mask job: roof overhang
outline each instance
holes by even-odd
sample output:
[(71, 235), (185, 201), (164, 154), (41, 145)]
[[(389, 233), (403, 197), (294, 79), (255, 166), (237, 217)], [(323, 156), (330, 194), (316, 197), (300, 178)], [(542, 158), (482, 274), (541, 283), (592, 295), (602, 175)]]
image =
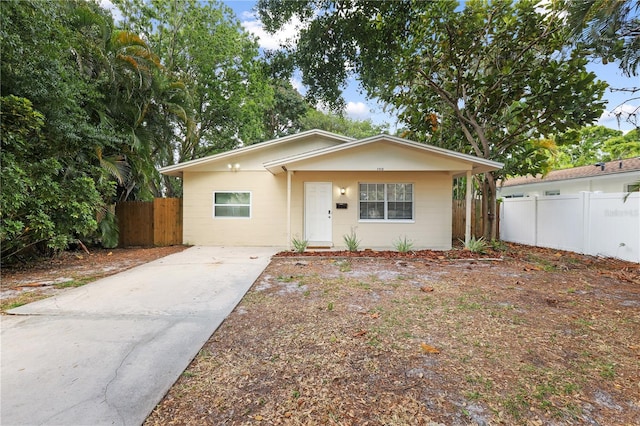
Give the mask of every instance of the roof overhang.
[(353, 138), (348, 137), (321, 130), (315, 129), (296, 134), (282, 137), (232, 150), (217, 154), (165, 167), (159, 169), (160, 173), (170, 176), (182, 177), (183, 173), (192, 169), (196, 169), (207, 164), (225, 163), (230, 159), (235, 157), (267, 149), (271, 147), (296, 141), (311, 137), (318, 136), (341, 143), (353, 141)]
[[(388, 143), (403, 147), (418, 154), (426, 154), (455, 162), (455, 166), (445, 169), (455, 177), (464, 176), (469, 170), (473, 174), (479, 174), (503, 168), (503, 163), (482, 159), (474, 156), (461, 153), (388, 135), (378, 135), (364, 139), (355, 140), (331, 147), (303, 153), (280, 159), (267, 162), (263, 164), (265, 168), (275, 175), (286, 171), (309, 170), (321, 170), (312, 168), (314, 164), (322, 164), (322, 160), (341, 154), (345, 155), (350, 151), (381, 143)], [(348, 165), (331, 169), (333, 171), (360, 171), (364, 170), (379, 171), (383, 169), (375, 162), (360, 161), (356, 164), (352, 163)], [(429, 170), (413, 163), (413, 166), (397, 168), (398, 171), (422, 171)], [(394, 170), (385, 167), (385, 171)]]

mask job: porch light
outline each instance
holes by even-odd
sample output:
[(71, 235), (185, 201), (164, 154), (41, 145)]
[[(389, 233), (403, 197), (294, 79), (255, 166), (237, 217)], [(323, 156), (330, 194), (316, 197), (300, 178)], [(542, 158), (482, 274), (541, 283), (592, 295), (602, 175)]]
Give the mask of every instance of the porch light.
[(340, 193), (341, 195), (345, 195), (346, 193), (346, 188), (344, 187), (340, 187)]
[(238, 163), (233, 164), (229, 163), (228, 165), (228, 169), (231, 171), (238, 171), (240, 167), (240, 164)]

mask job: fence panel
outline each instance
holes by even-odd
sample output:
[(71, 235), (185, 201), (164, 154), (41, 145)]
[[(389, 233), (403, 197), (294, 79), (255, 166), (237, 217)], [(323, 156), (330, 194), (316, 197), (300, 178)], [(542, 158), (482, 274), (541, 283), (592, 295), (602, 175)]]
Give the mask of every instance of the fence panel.
[(502, 240), (525, 244), (567, 250), (587, 254), (614, 257), (633, 262), (640, 262), (640, 194), (631, 194), (625, 202), (625, 193), (581, 193), (576, 195), (505, 199), (502, 204), (501, 219)]
[(585, 193), (580, 194), (537, 197), (537, 224), (536, 222), (537, 235), (536, 239), (539, 246), (577, 252), (582, 252), (584, 248), (584, 220), (585, 210), (584, 206), (585, 198)]
[(590, 233), (586, 245), (588, 254), (613, 257), (636, 262), (640, 262), (640, 193), (633, 193), (624, 201), (624, 194), (618, 193), (596, 193), (590, 195), (590, 209), (587, 220)]
[(177, 198), (156, 198), (153, 203), (154, 219), (153, 217), (154, 229), (154, 245), (161, 246), (178, 244), (182, 243), (183, 226), (182, 223), (182, 200)]
[(119, 229), (119, 243), (120, 247), (137, 246), (156, 246), (182, 244), (182, 200), (175, 198), (157, 198), (152, 202), (135, 201), (118, 203), (116, 207)]
[(116, 205), (116, 214), (118, 219), (119, 233), (119, 244), (121, 247), (134, 246), (152, 246), (154, 237), (153, 222), (154, 213), (153, 212), (153, 202), (130, 201), (132, 202), (121, 202)]
[[(466, 212), (466, 200), (453, 200), (452, 209), (452, 238), (455, 240), (464, 240), (465, 236)], [(481, 237), (483, 234), (482, 199), (473, 199), (472, 203), (471, 222), (472, 220), (471, 231), (471, 235), (477, 238)]]

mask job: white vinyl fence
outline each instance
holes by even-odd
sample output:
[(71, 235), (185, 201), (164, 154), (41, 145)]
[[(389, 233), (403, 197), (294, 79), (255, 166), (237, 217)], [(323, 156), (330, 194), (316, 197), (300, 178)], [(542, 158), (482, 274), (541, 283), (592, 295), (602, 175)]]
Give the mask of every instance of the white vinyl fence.
[(585, 192), (577, 194), (553, 196), (504, 199), (501, 204), (500, 227), (501, 240), (529, 245), (552, 248), (599, 256), (612, 257), (640, 263), (640, 193), (633, 193), (624, 201), (625, 193), (592, 193)]

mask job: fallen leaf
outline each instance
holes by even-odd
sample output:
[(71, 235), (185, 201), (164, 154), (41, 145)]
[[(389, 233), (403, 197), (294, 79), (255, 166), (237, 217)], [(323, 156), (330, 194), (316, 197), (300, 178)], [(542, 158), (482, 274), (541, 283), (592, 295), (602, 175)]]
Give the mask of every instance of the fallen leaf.
[(353, 333), (353, 337), (359, 337), (363, 336), (367, 334), (367, 330), (361, 330), (359, 331), (354, 334)]
[(441, 351), (432, 346), (427, 344), (424, 342), (423, 341), (420, 345), (421, 348), (424, 353), (428, 353), (439, 354), (440, 352)]
[(380, 317), (378, 316), (380, 316), (378, 312), (374, 312), (376, 313), (373, 313), (369, 316), (373, 319), (376, 319)]
[(420, 288), (421, 291), (426, 292), (432, 292), (434, 291), (434, 287), (424, 286)]
[(112, 256), (113, 254), (113, 252), (110, 252), (106, 255), (108, 256)]
[(264, 418), (260, 415), (255, 415), (254, 418), (254, 420), (258, 421), (262, 421), (263, 419)]

